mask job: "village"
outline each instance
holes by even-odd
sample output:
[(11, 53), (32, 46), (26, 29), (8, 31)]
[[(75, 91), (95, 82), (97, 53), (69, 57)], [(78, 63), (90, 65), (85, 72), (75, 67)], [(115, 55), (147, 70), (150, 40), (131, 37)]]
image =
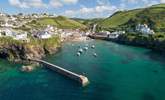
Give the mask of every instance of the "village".
[[(128, 33), (131, 33), (145, 35), (146, 36), (155, 34), (155, 32), (146, 24), (138, 24), (138, 26), (137, 24), (135, 28), (132, 32), (132, 28), (130, 32), (126, 32)], [(92, 35), (98, 38), (105, 38), (116, 39), (121, 35), (126, 33), (125, 29), (124, 31), (116, 31), (112, 32), (106, 31), (102, 31), (94, 33)]]
[[(83, 31), (79, 29), (67, 29), (57, 28), (56, 26), (48, 25), (43, 28), (37, 29), (31, 29), (30, 32), (19, 30), (14, 30), (34, 20), (39, 18), (50, 17), (56, 17), (56, 15), (51, 15), (46, 13), (40, 14), (23, 15), (22, 13), (21, 13), (17, 15), (9, 15), (2, 13), (0, 13), (0, 37), (11, 37), (16, 40), (19, 40), (28, 42), (30, 41), (29, 36), (40, 39), (48, 39), (52, 37), (57, 35), (60, 36), (61, 40), (62, 41), (67, 40), (65, 39), (71, 38), (72, 41), (73, 39), (80, 40), (86, 40), (86, 36), (91, 35), (100, 38), (107, 38), (114, 39), (118, 38), (121, 34), (125, 34), (126, 32), (125, 30), (121, 31), (115, 31), (111, 32), (103, 30), (96, 32), (96, 30), (97, 24), (93, 25), (93, 28), (85, 31)], [(148, 35), (152, 35), (156, 33), (146, 24), (137, 24), (135, 28), (133, 32), (133, 33), (137, 34)]]
[(27, 23), (39, 18), (50, 17), (56, 17), (56, 15), (43, 14), (39, 15), (39, 14), (26, 15), (18, 14), (17, 16), (13, 15), (9, 15), (2, 13), (0, 13), (0, 37), (10, 37), (14, 39), (15, 40), (19, 40), (23, 41), (28, 42), (30, 41), (30, 37), (32, 37), (40, 39), (48, 39), (54, 36), (59, 36), (61, 41), (67, 40), (69, 38), (79, 40), (86, 40), (86, 36), (90, 34), (90, 32), (89, 31), (85, 32), (80, 30), (81, 29), (67, 29), (57, 28), (57, 27), (52, 25), (48, 25), (42, 28), (38, 29), (32, 28), (29, 33), (29, 31), (27, 32), (28, 31), (19, 30), (19, 28)]

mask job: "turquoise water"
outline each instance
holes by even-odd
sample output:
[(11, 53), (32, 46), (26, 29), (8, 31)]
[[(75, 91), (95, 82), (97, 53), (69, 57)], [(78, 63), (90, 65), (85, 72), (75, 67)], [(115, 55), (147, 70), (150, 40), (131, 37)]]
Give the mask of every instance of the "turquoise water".
[[(55, 55), (52, 55), (45, 58), (45, 60), (70, 70), (79, 74), (82, 74), (88, 77), (90, 81), (90, 84), (84, 88), (74, 81), (60, 75), (50, 70), (43, 67), (39, 68), (31, 73), (24, 73), (19, 71), (21, 64), (16, 64), (10, 63), (4, 60), (0, 59), (0, 100), (165, 100), (165, 63), (165, 57), (160, 54), (151, 51), (147, 49), (122, 45), (114, 43), (103, 41), (89, 41), (87, 42), (71, 43), (67, 43), (63, 46), (61, 51)], [(86, 44), (93, 45), (93, 44), (97, 47), (94, 49), (90, 49), (83, 53), (79, 58), (75, 55), (79, 45), (83, 47)], [(97, 52), (98, 57), (93, 57), (92, 52)]]

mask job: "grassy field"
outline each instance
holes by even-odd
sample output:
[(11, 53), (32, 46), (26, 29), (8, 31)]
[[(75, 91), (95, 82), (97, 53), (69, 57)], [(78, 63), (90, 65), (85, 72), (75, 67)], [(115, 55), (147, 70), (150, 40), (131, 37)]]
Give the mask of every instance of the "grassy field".
[(157, 4), (159, 5), (154, 5), (150, 7), (146, 8), (137, 9), (126, 11), (119, 11), (115, 13), (111, 16), (107, 18), (100, 21), (100, 20), (97, 22), (99, 26), (101, 26), (103, 28), (108, 29), (112, 28), (113, 29), (121, 27), (127, 27), (131, 28), (140, 23), (142, 24), (146, 24), (148, 25), (157, 32), (165, 32), (165, 4)]
[(138, 10), (125, 11), (117, 12), (113, 15), (110, 17), (105, 19), (98, 24), (104, 27), (107, 27), (114, 28), (118, 27), (123, 24), (124, 24), (130, 20), (131, 18), (137, 16), (135, 15), (141, 11), (141, 9), (136, 9)]
[(37, 28), (39, 28), (43, 27), (47, 25), (51, 25), (55, 26), (59, 28), (65, 28), (70, 29), (81, 28), (85, 28), (85, 25), (82, 24), (78, 22), (62, 16), (57, 16), (59, 17), (51, 18), (47, 17), (38, 19), (31, 22), (26, 25)]

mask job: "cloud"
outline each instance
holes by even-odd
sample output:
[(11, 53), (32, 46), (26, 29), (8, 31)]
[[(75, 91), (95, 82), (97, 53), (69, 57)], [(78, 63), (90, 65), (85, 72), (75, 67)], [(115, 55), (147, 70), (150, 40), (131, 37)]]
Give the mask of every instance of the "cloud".
[(21, 8), (43, 8), (52, 7), (57, 8), (61, 7), (65, 5), (75, 4), (80, 0), (48, 0), (49, 3), (47, 4), (42, 1), (44, 0), (8, 0), (9, 4), (16, 7)]
[[(121, 0), (120, 4), (119, 4), (120, 6), (117, 8), (121, 10), (124, 10), (124, 9), (135, 9), (135, 8), (147, 7), (152, 5), (161, 3), (159, 2), (159, 0)], [(163, 1), (163, 0), (162, 1)], [(165, 1), (165, 0), (164, 0)], [(130, 8), (129, 8), (130, 7)]]
[(58, 0), (50, 0), (49, 4), (51, 4), (49, 5), (55, 8), (62, 7), (64, 5)]
[(44, 1), (40, 0), (9, 0), (9, 4), (16, 7), (23, 8), (28, 8), (32, 7), (37, 8), (47, 7), (47, 5), (42, 2)]
[(110, 4), (109, 0), (98, 0), (96, 1), (97, 5), (93, 7), (87, 7), (83, 5), (81, 5), (80, 9), (74, 10), (67, 10), (63, 13), (60, 14), (70, 17), (73, 17), (86, 18), (103, 17), (106, 17), (117, 11), (119, 9), (115, 6)]
[(107, 17), (108, 14), (108, 16), (116, 11), (117, 11), (117, 7), (116, 6), (108, 5), (98, 5), (92, 8), (93, 7), (87, 7), (83, 6), (83, 7), (77, 10), (67, 10), (63, 13), (62, 14), (66, 16), (73, 17), (78, 17), (76, 16), (81, 17), (89, 18), (92, 17)]
[(110, 4), (109, 0), (97, 0), (98, 5), (110, 5)]
[(160, 0), (160, 3), (165, 3), (165, 0)]
[(10, 5), (17, 7), (23, 8), (27, 8), (29, 7), (25, 4), (27, 3), (21, 2), (19, 1), (21, 0), (9, 0)]
[(50, 0), (49, 3), (50, 6), (56, 8), (63, 7), (65, 5), (75, 4), (80, 0)]
[(75, 4), (80, 0), (63, 0), (61, 1), (65, 4)]

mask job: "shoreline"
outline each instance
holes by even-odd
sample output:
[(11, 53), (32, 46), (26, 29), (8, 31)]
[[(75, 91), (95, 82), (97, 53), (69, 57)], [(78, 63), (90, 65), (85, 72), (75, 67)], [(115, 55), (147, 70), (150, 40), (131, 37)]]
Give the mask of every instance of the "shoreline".
[[(1, 49), (0, 54), (0, 58), (16, 63), (25, 64), (29, 64), (34, 63), (29, 61), (28, 62), (29, 57), (31, 58), (42, 59), (46, 57), (48, 55), (56, 54), (56, 53), (60, 52), (62, 45), (67, 42), (75, 42), (88, 41), (90, 38), (87, 36), (82, 36), (78, 37), (65, 37), (67, 38), (63, 40), (65, 41), (61, 41), (61, 38), (60, 40), (59, 38), (60, 43), (56, 46), (52, 47), (52, 46), (53, 45), (47, 44), (50, 45), (50, 46), (46, 48), (42, 46), (38, 45), (40, 44), (34, 45), (32, 45), (28, 44), (33, 47), (29, 48), (27, 48), (26, 45), (22, 44), (17, 44), (13, 43), (6, 45), (1, 45), (0, 48)], [(12, 51), (12, 58), (8, 58), (10, 55)], [(6, 49), (3, 49), (4, 48)]]
[(129, 41), (125, 38), (121, 37), (114, 39), (109, 38), (105, 37), (100, 37), (89, 35), (89, 37), (93, 39), (97, 39), (102, 40), (109, 41), (120, 44), (133, 46), (145, 48), (150, 49), (156, 52), (158, 52), (164, 54), (165, 54), (164, 51), (165, 53), (165, 48), (161, 48), (159, 47), (161, 43), (156, 41), (152, 41), (150, 44), (150, 41), (139, 41), (141, 40), (137, 41)]

